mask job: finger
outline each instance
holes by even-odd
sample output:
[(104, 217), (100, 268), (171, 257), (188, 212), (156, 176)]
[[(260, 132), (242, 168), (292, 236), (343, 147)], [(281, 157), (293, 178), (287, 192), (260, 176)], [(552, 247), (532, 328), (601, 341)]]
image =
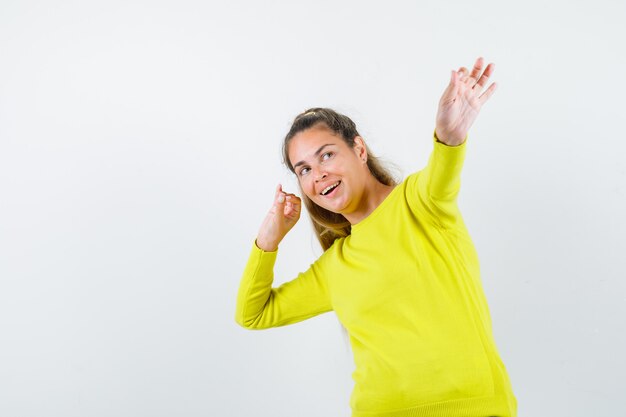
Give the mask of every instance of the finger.
[(497, 85), (494, 81), (489, 87), (479, 98), (479, 100), (481, 103), (481, 105), (488, 100), (495, 91), (497, 87)]
[(301, 207), (301, 205), (297, 203), (288, 201), (287, 203), (286, 201), (285, 207), (294, 212), (299, 212)]
[(468, 76), (468, 72), (467, 68), (463, 67), (462, 67), (457, 71), (459, 75), (459, 81), (461, 82), (465, 82)]
[(288, 201), (299, 201), (299, 197), (292, 193), (290, 193), (283, 191), (283, 195), (285, 196), (287, 202)]
[(446, 87), (442, 96), (444, 98), (451, 95), (452, 92), (458, 88), (457, 84), (460, 76), (458, 71), (452, 70), (451, 71), (451, 75), (449, 83)]
[(484, 64), (484, 61), (482, 57), (479, 57), (476, 61), (473, 67), (471, 74), (470, 73), (469, 78), (470, 80), (472, 85), (476, 83), (476, 82), (479, 78)]
[(490, 63), (485, 69), (484, 73), (482, 75), (478, 80), (476, 84), (482, 88), (483, 88), (489, 79), (493, 72), (496, 64)]
[(293, 194), (287, 194), (286, 199), (288, 200), (286, 201), (291, 201), (296, 203), (300, 203), (301, 201), (299, 197)]
[(289, 193), (283, 190), (282, 188), (282, 184), (279, 184), (276, 189), (276, 190), (275, 194), (277, 198), (279, 194), (281, 194), (286, 197), (288, 196), (292, 196), (296, 198), (299, 198), (293, 193)]
[(288, 201), (285, 203), (284, 210), (284, 214), (287, 215), (292, 215), (296, 214), (296, 215), (300, 213), (300, 204), (295, 203), (295, 202)]
[(286, 199), (286, 207), (288, 207), (295, 211), (299, 212), (301, 207), (301, 203), (300, 201), (296, 199), (290, 198), (292, 196), (287, 196)]

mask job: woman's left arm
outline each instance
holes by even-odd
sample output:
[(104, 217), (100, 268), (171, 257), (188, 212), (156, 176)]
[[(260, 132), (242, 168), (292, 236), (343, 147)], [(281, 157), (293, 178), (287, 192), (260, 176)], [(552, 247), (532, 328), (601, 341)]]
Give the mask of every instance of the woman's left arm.
[(436, 224), (443, 228), (456, 228), (462, 220), (457, 204), (457, 197), (460, 189), (461, 175), (466, 149), (466, 141), (469, 129), (478, 115), (481, 107), (495, 91), (496, 84), (492, 83), (487, 90), (480, 94), (494, 70), (494, 65), (490, 64), (483, 70), (483, 58), (478, 58), (470, 75), (465, 67), (452, 72), (450, 83), (444, 92), (439, 104), (434, 135), (434, 148), (426, 167), (409, 178), (408, 185), (414, 192), (409, 193), (409, 203), (417, 210), (421, 208)]
[(470, 128), (477, 117), (483, 104), (488, 100), (497, 88), (497, 84), (493, 81), (483, 93), (485, 86), (493, 73), (495, 65), (490, 62), (483, 71), (484, 61), (480, 56), (476, 61), (470, 75), (466, 67), (462, 67), (457, 71), (452, 71), (450, 82), (440, 100), (437, 113), (435, 134), (439, 141), (449, 146), (457, 146), (464, 142)]

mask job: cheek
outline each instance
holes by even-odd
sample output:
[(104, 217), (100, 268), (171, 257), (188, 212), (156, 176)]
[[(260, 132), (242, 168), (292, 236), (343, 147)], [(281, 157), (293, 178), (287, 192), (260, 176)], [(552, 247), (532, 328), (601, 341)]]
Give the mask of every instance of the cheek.
[(306, 188), (305, 188), (307, 195), (310, 199), (313, 199), (318, 197), (316, 194), (315, 187), (313, 183), (312, 182), (305, 185)]
[(315, 193), (315, 189), (314, 186), (310, 185), (307, 185), (305, 189), (307, 194), (309, 198), (314, 199), (312, 198), (316, 197)]
[(311, 198), (311, 197), (314, 192), (314, 190), (306, 179), (302, 180), (301, 178), (298, 178), (298, 182), (300, 189), (300, 191), (308, 197)]

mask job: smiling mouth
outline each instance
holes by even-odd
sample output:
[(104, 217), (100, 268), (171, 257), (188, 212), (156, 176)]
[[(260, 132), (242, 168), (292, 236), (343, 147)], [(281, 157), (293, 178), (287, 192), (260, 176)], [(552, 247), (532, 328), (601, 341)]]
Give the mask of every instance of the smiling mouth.
[(326, 197), (328, 197), (334, 195), (334, 194), (341, 184), (341, 181), (338, 181), (338, 184), (328, 192), (325, 194), (321, 194), (321, 196)]

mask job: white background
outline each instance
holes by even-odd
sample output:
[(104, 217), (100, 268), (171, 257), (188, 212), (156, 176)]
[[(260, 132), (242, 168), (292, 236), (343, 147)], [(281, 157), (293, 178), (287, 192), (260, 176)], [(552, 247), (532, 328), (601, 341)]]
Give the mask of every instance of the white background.
[[(290, 192), (296, 192), (295, 179), (281, 163), (280, 145), (295, 115), (310, 107), (327, 106), (351, 117), (373, 152), (399, 167), (401, 178), (423, 167), (431, 153), (436, 106), (454, 68), (470, 67), (478, 55), (497, 65), (493, 78), (499, 86), (470, 131), (459, 203), (480, 257), (483, 284), (492, 316), (496, 341), (519, 403), (519, 416), (586, 416), (623, 414), (626, 329), (626, 202), (623, 123), (626, 61), (623, 47), (625, 7), (623, 1), (429, 1), (283, 1), (3, 1), (0, 5), (0, 416), (348, 416), (353, 357), (333, 311), (294, 325), (260, 331), (244, 330), (234, 322), (236, 294), (247, 256), (279, 182)], [(305, 214), (280, 245), (274, 286), (294, 278), (322, 253)]]

